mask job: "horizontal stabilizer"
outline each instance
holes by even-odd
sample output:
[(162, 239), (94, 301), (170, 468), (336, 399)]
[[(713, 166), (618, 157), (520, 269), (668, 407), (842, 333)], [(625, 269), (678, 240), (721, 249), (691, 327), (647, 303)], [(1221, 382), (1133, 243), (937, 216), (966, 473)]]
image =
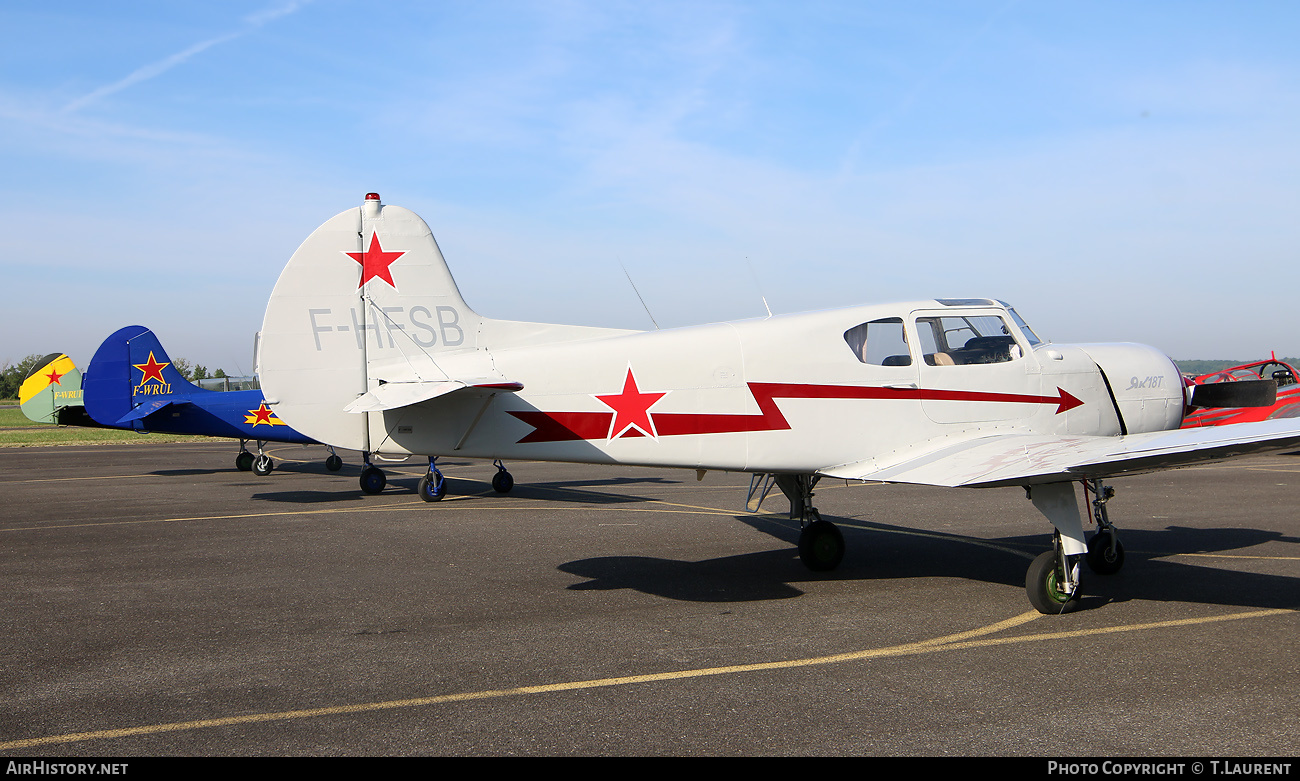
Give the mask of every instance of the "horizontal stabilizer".
[(136, 407), (116, 421), (114, 425), (119, 426), (125, 426), (129, 427), (130, 423), (137, 420), (141, 420), (158, 411), (173, 404), (173, 401), (169, 399), (159, 399), (146, 402)]
[(362, 395), (344, 407), (344, 411), (352, 413), (375, 412), (414, 405), (466, 388), (474, 388), (482, 390), (516, 392), (524, 387), (520, 383), (488, 378), (470, 380), (447, 380), (428, 382), (387, 382)]

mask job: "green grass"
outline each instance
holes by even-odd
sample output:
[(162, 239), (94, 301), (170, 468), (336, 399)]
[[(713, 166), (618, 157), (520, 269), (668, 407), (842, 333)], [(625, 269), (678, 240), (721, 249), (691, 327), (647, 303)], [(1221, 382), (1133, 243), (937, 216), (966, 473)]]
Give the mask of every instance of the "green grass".
[(209, 437), (163, 434), (151, 434), (123, 430), (44, 425), (31, 421), (17, 407), (17, 400), (0, 400), (0, 405), (14, 404), (14, 408), (0, 408), (0, 447), (14, 447), (58, 445), (111, 444), (146, 442), (152, 443), (206, 441)]

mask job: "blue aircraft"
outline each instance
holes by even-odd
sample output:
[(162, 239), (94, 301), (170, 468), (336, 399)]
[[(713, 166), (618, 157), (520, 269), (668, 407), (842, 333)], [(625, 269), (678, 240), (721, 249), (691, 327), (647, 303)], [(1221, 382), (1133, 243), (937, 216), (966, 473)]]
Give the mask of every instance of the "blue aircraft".
[[(240, 439), (240, 451), (236, 458), (236, 468), (265, 476), (273, 470), (273, 460), (262, 451), (266, 442), (320, 444), (284, 424), (267, 405), (261, 390), (217, 391), (204, 389), (186, 380), (174, 366), (152, 330), (135, 324), (118, 330), (101, 344), (82, 377), (82, 400), (87, 414), (97, 423), (106, 427), (152, 432), (202, 435)], [(330, 448), (325, 464), (330, 471), (338, 471), (343, 460)], [(249, 440), (257, 443), (257, 457), (244, 448)]]

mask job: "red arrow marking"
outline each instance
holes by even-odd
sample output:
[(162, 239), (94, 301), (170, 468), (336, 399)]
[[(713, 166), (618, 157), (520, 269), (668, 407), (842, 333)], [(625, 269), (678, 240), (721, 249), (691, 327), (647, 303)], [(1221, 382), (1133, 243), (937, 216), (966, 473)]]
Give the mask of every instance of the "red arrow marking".
[[(826, 399), (904, 399), (1057, 405), (1056, 415), (1085, 403), (1058, 387), (1056, 396), (1045, 396), (953, 390), (769, 383), (748, 383), (749, 388), (760, 410), (760, 414), (694, 413), (646, 413), (653, 421), (653, 429), (658, 436), (788, 430), (790, 426), (775, 400), (781, 398)], [(613, 412), (548, 412), (533, 410), (507, 412), (535, 428), (518, 443), (607, 439)]]

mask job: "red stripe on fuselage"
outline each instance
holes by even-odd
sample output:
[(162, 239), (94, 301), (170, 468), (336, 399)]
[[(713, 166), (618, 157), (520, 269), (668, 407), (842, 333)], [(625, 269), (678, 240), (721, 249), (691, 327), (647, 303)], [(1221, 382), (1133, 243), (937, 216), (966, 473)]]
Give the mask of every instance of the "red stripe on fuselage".
[[(724, 433), (738, 433), (789, 430), (791, 426), (777, 405), (776, 399), (929, 400), (1045, 404), (1057, 404), (1057, 414), (1084, 403), (1058, 387), (1058, 396), (1047, 396), (932, 389), (795, 384), (785, 383), (747, 383), (761, 414), (696, 413), (650, 413), (657, 436), (673, 436)], [(531, 410), (508, 412), (535, 429), (517, 443), (531, 443), (605, 439), (609, 437), (613, 412), (549, 412)]]

